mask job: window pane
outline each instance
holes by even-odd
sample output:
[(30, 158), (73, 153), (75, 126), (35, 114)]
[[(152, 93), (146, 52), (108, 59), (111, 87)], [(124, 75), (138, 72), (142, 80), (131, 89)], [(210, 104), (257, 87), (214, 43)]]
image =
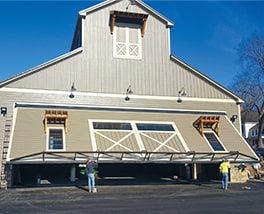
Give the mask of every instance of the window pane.
[(138, 29), (136, 28), (130, 28), (129, 31), (129, 43), (134, 43), (138, 44), (139, 43), (138, 38)]
[(132, 130), (131, 124), (129, 123), (118, 123), (102, 122), (93, 122), (93, 125), (94, 129), (105, 129), (120, 130)]
[(136, 123), (138, 130), (142, 130), (157, 131), (175, 131), (172, 125), (168, 124), (147, 124), (141, 123), (143, 124), (137, 124)]
[(125, 43), (126, 41), (126, 29), (123, 27), (116, 27), (115, 31), (116, 29), (116, 36), (117, 42), (120, 42)]
[(49, 132), (49, 149), (63, 149), (63, 138), (62, 129), (50, 129)]
[(221, 144), (218, 140), (214, 133), (205, 133), (204, 132), (205, 136), (214, 150), (217, 151), (225, 151), (225, 150)]

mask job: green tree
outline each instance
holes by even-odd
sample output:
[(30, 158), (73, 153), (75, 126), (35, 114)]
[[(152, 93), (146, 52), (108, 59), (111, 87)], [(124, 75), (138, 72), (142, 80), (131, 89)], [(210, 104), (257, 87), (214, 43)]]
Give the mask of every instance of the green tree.
[(241, 43), (241, 45), (238, 49), (238, 53), (239, 59), (241, 63), (242, 68), (242, 72), (237, 75), (232, 84), (230, 88), (245, 101), (242, 107), (243, 111), (256, 111), (258, 114), (258, 148), (264, 148), (263, 142), (261, 137), (264, 126), (264, 38), (263, 38), (254, 34), (251, 38)]

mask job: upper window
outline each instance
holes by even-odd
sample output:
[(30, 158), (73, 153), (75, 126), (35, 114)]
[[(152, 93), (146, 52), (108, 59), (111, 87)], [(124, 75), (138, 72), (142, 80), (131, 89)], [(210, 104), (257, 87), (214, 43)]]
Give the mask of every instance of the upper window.
[(172, 125), (170, 124), (156, 124), (140, 123), (135, 124), (137, 125), (137, 129), (141, 131), (168, 131), (175, 131)]
[(135, 24), (127, 23), (116, 23), (114, 32), (113, 33), (113, 53), (114, 57), (119, 58), (140, 59), (142, 58), (141, 49), (141, 40), (142, 42), (140, 26)]
[[(89, 125), (91, 133), (91, 142), (94, 150), (107, 151), (127, 151), (131, 152), (136, 151), (167, 152), (183, 152), (190, 151), (176, 126), (173, 122), (153, 121), (139, 121), (119, 120), (115, 121), (107, 120), (89, 120)], [(138, 154), (133, 154), (130, 158), (134, 158), (132, 156), (138, 156)], [(140, 154), (139, 154), (140, 157), (144, 157)], [(110, 154), (114, 156), (114, 154)]]
[(65, 150), (65, 139), (64, 128), (59, 128), (55, 127), (57, 128), (48, 128), (47, 139), (47, 150)]
[(205, 138), (209, 143), (211, 147), (214, 151), (225, 151), (225, 149), (220, 141), (220, 140), (216, 135), (214, 132), (204, 132), (204, 136)]
[(149, 14), (143, 14), (131, 12), (123, 11), (110, 11), (110, 24), (111, 34), (113, 34), (113, 56), (117, 58), (140, 59), (142, 58), (142, 47), (141, 43), (145, 33), (146, 23)]
[(115, 130), (132, 130), (131, 124), (130, 123), (126, 123), (112, 122), (93, 122), (93, 127), (94, 129), (98, 129)]

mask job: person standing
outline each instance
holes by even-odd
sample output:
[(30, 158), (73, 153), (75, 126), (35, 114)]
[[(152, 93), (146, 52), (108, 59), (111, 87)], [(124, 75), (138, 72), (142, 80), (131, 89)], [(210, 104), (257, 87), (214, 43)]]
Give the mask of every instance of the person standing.
[(254, 174), (255, 172), (254, 176), (255, 178), (260, 179), (261, 177), (260, 171), (261, 167), (260, 163), (258, 161), (257, 163), (253, 163), (252, 166), (254, 170)]
[(228, 160), (226, 159), (224, 160), (222, 160), (224, 161), (220, 164), (219, 169), (222, 176), (222, 189), (226, 189), (227, 191), (228, 187), (229, 177), (229, 172), (230, 164)]
[(92, 160), (89, 158), (88, 160), (87, 158), (86, 165), (86, 170), (88, 181), (88, 186), (89, 192), (96, 192), (95, 183), (95, 181), (94, 168), (98, 166), (98, 163), (97, 162)]

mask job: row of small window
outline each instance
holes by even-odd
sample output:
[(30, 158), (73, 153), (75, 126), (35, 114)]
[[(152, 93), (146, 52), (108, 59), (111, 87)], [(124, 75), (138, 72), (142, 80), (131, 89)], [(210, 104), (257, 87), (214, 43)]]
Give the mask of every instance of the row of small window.
[[(62, 150), (63, 148), (63, 129), (49, 129), (49, 142), (48, 149), (51, 150)], [(124, 123), (114, 122), (116, 123), (110, 122), (93, 122), (93, 128), (96, 130), (132, 130), (132, 127), (130, 123)], [(152, 124), (140, 123), (136, 123), (137, 129), (141, 131), (175, 131), (172, 125), (170, 124)]]
[[(58, 128), (54, 129), (50, 128), (48, 134), (49, 139), (48, 140), (48, 149), (51, 150), (62, 150), (65, 148), (64, 143), (64, 129), (62, 128)], [(96, 130), (123, 130), (132, 131), (132, 128), (131, 123), (127, 122), (126, 123), (118, 122), (93, 122), (93, 128)], [(168, 131), (175, 131), (174, 127), (170, 124), (160, 124), (140, 123), (136, 123), (136, 126), (139, 131), (161, 131), (159, 132)], [(213, 150), (216, 151), (225, 151), (225, 149), (220, 140), (216, 135), (214, 132), (205, 132), (204, 135), (205, 138), (210, 145)]]
[[(258, 129), (252, 129), (251, 132), (251, 136), (257, 136), (258, 134)], [(262, 131), (262, 135), (264, 135), (264, 128)]]
[[(114, 122), (116, 123), (110, 122), (93, 122), (93, 128), (96, 130), (104, 129), (105, 130), (132, 130), (132, 128), (131, 123), (124, 123)], [(170, 124), (156, 124), (140, 123), (136, 123), (136, 126), (139, 131), (175, 131), (172, 125)]]

